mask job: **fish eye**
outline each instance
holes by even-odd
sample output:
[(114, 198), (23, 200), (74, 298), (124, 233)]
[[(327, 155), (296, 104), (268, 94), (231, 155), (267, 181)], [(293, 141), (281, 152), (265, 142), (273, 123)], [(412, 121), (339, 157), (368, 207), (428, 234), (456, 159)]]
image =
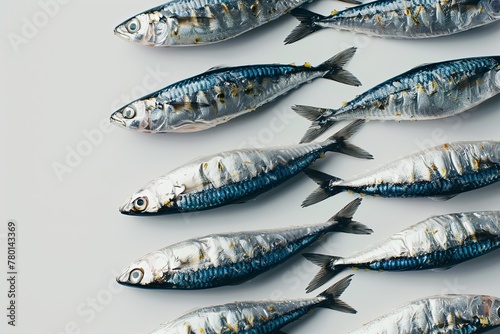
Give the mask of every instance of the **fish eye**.
[(144, 275), (143, 269), (137, 268), (130, 272), (129, 279), (130, 283), (135, 284), (136, 284), (140, 283)]
[(134, 200), (133, 204), (135, 209), (139, 211), (144, 211), (146, 208), (148, 203), (147, 198), (143, 197), (140, 197), (135, 200)]
[(133, 19), (127, 23), (126, 27), (129, 33), (135, 33), (139, 31), (140, 29), (140, 23), (137, 19)]
[(136, 114), (135, 110), (131, 107), (127, 107), (123, 109), (122, 113), (123, 117), (127, 119), (131, 119), (135, 117)]

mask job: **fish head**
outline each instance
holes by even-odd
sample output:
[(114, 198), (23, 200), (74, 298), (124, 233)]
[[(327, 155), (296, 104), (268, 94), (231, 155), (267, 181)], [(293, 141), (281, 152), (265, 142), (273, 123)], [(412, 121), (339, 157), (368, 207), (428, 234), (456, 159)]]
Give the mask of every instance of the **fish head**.
[(157, 7), (137, 15), (125, 21), (116, 27), (114, 31), (115, 35), (127, 41), (148, 46), (160, 46), (172, 44), (173, 38), (177, 30), (174, 26), (176, 25), (175, 19), (164, 15), (160, 8)]
[(119, 209), (122, 214), (131, 215), (149, 215), (175, 213), (180, 211), (177, 205), (177, 199), (183, 194), (186, 189), (184, 185), (179, 185), (174, 182), (167, 176), (163, 176), (150, 182), (142, 189), (132, 195)]
[(137, 100), (114, 112), (110, 118), (111, 123), (115, 124), (121, 127), (137, 131), (149, 133), (154, 132), (159, 132), (164, 126), (166, 119), (166, 112), (162, 103), (158, 102), (156, 98), (152, 97)]
[(145, 287), (152, 288), (161, 286), (164, 279), (164, 268), (168, 268), (168, 263), (164, 253), (161, 251), (157, 251), (147, 255), (131, 264), (116, 278), (117, 282), (123, 285), (147, 288)]
[(500, 0), (485, 0), (483, 6), (484, 9), (491, 17), (496, 18), (500, 18)]

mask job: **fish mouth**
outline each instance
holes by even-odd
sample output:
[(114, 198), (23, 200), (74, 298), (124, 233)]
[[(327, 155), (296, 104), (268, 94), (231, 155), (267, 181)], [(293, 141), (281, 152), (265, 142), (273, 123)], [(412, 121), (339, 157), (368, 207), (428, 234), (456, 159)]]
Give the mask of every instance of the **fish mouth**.
[(124, 120), (118, 115), (119, 113), (120, 112), (116, 112), (112, 114), (110, 118), (110, 122), (115, 124), (119, 126), (126, 127), (126, 124)]
[(124, 27), (121, 24), (114, 29), (114, 34), (120, 38), (126, 41), (131, 41), (131, 36), (127, 33), (124, 31)]

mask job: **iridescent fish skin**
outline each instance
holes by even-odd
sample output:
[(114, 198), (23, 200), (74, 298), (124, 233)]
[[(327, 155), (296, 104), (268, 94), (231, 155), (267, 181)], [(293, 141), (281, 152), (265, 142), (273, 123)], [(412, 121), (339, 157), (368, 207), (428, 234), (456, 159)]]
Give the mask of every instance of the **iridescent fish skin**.
[(257, 333), (262, 334), (281, 333), (281, 328), (320, 307), (327, 308), (348, 313), (356, 313), (356, 311), (338, 298), (349, 285), (351, 278), (348, 276), (314, 298), (302, 299), (294, 299), (270, 301), (257, 301), (239, 302), (197, 309), (171, 321), (162, 324), (150, 334), (173, 334), (188, 333), (197, 334), (220, 333), (234, 334), (238, 333), (243, 334)]
[(313, 170), (306, 170), (306, 174), (321, 186), (305, 200), (302, 205), (307, 206), (313, 204), (344, 191), (351, 191), (374, 196), (387, 197), (431, 197), (447, 199), (461, 193), (490, 185), (500, 180), (500, 142), (492, 141), (474, 141), (470, 142), (456, 142), (442, 145), (415, 153), (402, 159), (397, 160), (371, 172), (348, 180), (344, 180)]
[(348, 48), (319, 65), (314, 67), (308, 64), (301, 66), (272, 64), (268, 65), (253, 65), (212, 69), (202, 74), (180, 81), (141, 98), (113, 113), (111, 117), (111, 122), (121, 127), (137, 131), (150, 133), (169, 132), (190, 132), (204, 130), (226, 122), (238, 116), (250, 112), (301, 85), (321, 77), (352, 85), (359, 86), (359, 81), (347, 71), (342, 68), (354, 55), (356, 48)]
[(500, 326), (500, 299), (495, 297), (483, 295), (441, 295), (418, 300), (398, 308), (379, 318), (368, 323), (356, 330), (350, 332), (350, 334), (391, 334), (396, 333), (419, 334), (446, 334), (455, 333), (459, 334), (484, 333)]
[(294, 9), (291, 13), (301, 22), (285, 40), (286, 44), (293, 43), (318, 30), (325, 28), (333, 28), (337, 30), (347, 30), (372, 36), (387, 38), (408, 39), (418, 39), (450, 35), (491, 23), (500, 19), (500, 0), (456, 0), (452, 1), (432, 0), (380, 0), (354, 7), (338, 12), (334, 12), (329, 16), (320, 15), (301, 8)]
[(383, 271), (399, 271), (420, 270), (440, 268), (449, 268), (455, 265), (488, 253), (500, 248), (500, 211), (480, 211), (448, 214), (431, 217), (404, 230), (395, 234), (388, 239), (348, 257), (341, 257), (316, 254), (303, 254), (306, 258), (322, 268), (307, 288), (308, 292), (312, 291), (345, 269), (350, 268)]
[(173, 213), (205, 210), (233, 203), (240, 203), (253, 198), (279, 185), (305, 169), (313, 162), (321, 157), (328, 151), (339, 152), (361, 158), (372, 158), (371, 154), (345, 141), (357, 131), (364, 121), (360, 120), (352, 123), (325, 141), (316, 143), (302, 144), (255, 149), (246, 149), (224, 152), (197, 159), (153, 180), (129, 198), (120, 209), (121, 213), (133, 215), (144, 215)]
[(325, 109), (299, 105), (292, 108), (301, 115), (314, 122), (302, 140), (306, 142), (313, 140), (338, 121), (359, 119), (372, 120), (392, 120), (396, 121), (407, 120), (428, 120), (453, 116), (470, 109), (496, 95), (500, 92), (500, 56), (490, 56), (453, 60), (419, 66), (384, 82), (369, 90), (337, 109)]
[(142, 45), (151, 46), (190, 46), (208, 44), (218, 42), (235, 37), (243, 33), (275, 19), (287, 13), (292, 9), (307, 3), (312, 0), (288, 0), (284, 1), (270, 0), (266, 1), (248, 0), (174, 0), (143, 12), (125, 21), (115, 28), (115, 34), (125, 40)]
[(277, 266), (310, 245), (328, 232), (340, 232), (356, 234), (370, 234), (372, 230), (361, 224), (352, 220), (353, 215), (361, 203), (361, 199), (355, 199), (325, 223), (301, 227), (292, 227), (284, 229), (264, 230), (222, 234), (214, 234), (177, 243), (146, 255), (126, 268), (124, 272), (117, 278), (117, 282), (124, 285), (145, 288), (181, 289), (200, 289), (239, 284)]

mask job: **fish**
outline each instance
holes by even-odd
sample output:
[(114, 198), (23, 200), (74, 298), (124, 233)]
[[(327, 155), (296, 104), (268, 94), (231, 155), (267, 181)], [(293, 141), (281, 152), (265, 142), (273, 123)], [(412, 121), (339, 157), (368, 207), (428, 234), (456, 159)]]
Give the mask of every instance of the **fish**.
[(384, 315), (363, 325), (358, 329), (348, 333), (353, 334), (389, 334), (396, 333), (419, 334), (442, 334), (459, 333), (463, 334), (478, 333), (484, 333), (500, 326), (500, 299), (495, 296), (458, 294), (447, 294), (434, 296), (416, 300), (399, 307)]
[(414, 153), (406, 157), (394, 161), (375, 170), (346, 181), (312, 169), (306, 169), (305, 173), (320, 186), (301, 204), (305, 207), (313, 204), (344, 191), (350, 191), (368, 195), (391, 198), (428, 197), (441, 200), (447, 200), (461, 193), (484, 187), (500, 180), (500, 142), (492, 141), (466, 141), (447, 143)]
[(441, 268), (449, 269), (453, 266), (488, 253), (500, 248), (500, 211), (479, 211), (473, 212), (453, 213), (433, 216), (395, 234), (388, 239), (348, 257), (342, 257), (311, 253), (303, 254), (306, 259), (321, 267), (320, 271), (306, 288), (307, 292), (311, 292), (347, 268), (384, 271), (399, 271), (422, 270)]
[(317, 66), (312, 66), (308, 63), (302, 66), (273, 64), (265, 65), (253, 65), (234, 67), (222, 67), (211, 69), (204, 73), (178, 82), (138, 99), (118, 110), (111, 115), (110, 121), (117, 126), (136, 131), (150, 133), (175, 132), (191, 132), (204, 130), (226, 122), (236, 117), (250, 112), (301, 85), (320, 77), (351, 85), (358, 86), (362, 83), (349, 72), (343, 68), (351, 59), (357, 50), (354, 46), (339, 53)]
[(478, 57), (452, 60), (419, 66), (392, 78), (368, 90), (337, 109), (330, 109), (299, 105), (292, 107), (298, 114), (312, 121), (312, 125), (300, 142), (307, 142), (313, 140), (338, 121), (359, 119), (384, 121), (389, 120), (399, 121), (404, 120), (427, 120), (443, 118), (453, 116), (470, 109), (495, 96), (500, 92), (500, 56)]
[(151, 181), (128, 199), (120, 208), (121, 213), (131, 215), (148, 215), (198, 211), (210, 209), (233, 203), (240, 203), (245, 202), (281, 184), (302, 171), (316, 160), (329, 151), (337, 152), (353, 156), (358, 158), (371, 159), (371, 154), (347, 141), (360, 127), (364, 121), (360, 120), (353, 122), (323, 142), (253, 149), (251, 148), (224, 152), (196, 159), (171, 171)]
[(314, 298), (291, 299), (268, 301), (252, 301), (238, 302), (201, 308), (187, 313), (174, 320), (166, 322), (151, 332), (151, 334), (206, 333), (235, 333), (284, 334), (280, 329), (286, 325), (295, 321), (318, 308), (327, 308), (342, 312), (354, 314), (356, 310), (338, 298), (351, 283), (351, 275), (341, 280)]
[(329, 16), (324, 16), (299, 7), (289, 12), (301, 22), (286, 38), (284, 44), (291, 44), (303, 38), (316, 31), (326, 28), (332, 28), (340, 31), (345, 30), (383, 38), (406, 39), (418, 39), (445, 36), (461, 32), (500, 20), (500, 0), (456, 0), (452, 1), (432, 0), (380, 0), (345, 9), (339, 12), (334, 10)]
[[(308, 3), (313, 0), (290, 0), (284, 1), (270, 0), (266, 1), (252, 0), (173, 0), (145, 11), (128, 19), (117, 26), (114, 30), (115, 35), (129, 42), (141, 45), (157, 47), (174, 46), (192, 46), (209, 44), (223, 41), (237, 36), (284, 15), (294, 8)], [(353, 0), (346, 0), (351, 3), (358, 4), (361, 2)]]
[(243, 283), (277, 266), (313, 243), (328, 232), (339, 232), (355, 234), (369, 234), (373, 231), (361, 223), (351, 220), (361, 201), (360, 197), (352, 201), (325, 223), (299, 227), (220, 234), (214, 234), (182, 241), (146, 255), (129, 266), (117, 278), (117, 282), (123, 285), (144, 288), (181, 289), (202, 289)]

